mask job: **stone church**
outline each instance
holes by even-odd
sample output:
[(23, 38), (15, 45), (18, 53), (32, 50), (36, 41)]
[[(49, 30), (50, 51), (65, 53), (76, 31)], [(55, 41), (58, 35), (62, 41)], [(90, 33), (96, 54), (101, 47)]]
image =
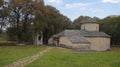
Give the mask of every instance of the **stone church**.
[(94, 51), (106, 51), (110, 49), (110, 36), (103, 32), (99, 32), (99, 24), (95, 22), (83, 21), (85, 22), (81, 23), (81, 30), (65, 30), (59, 33), (54, 35), (50, 38), (48, 42), (50, 46), (51, 45), (58, 46), (64, 47), (62, 46), (69, 48), (80, 50), (86, 50), (91, 51), (89, 50)]

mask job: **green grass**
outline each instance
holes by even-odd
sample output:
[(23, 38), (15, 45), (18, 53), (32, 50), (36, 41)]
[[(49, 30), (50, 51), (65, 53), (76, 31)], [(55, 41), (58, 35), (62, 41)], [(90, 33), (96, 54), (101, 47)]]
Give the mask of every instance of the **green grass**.
[(29, 64), (25, 67), (120, 67), (120, 48), (114, 48), (116, 47), (112, 48), (112, 50), (107, 52), (83, 52), (85, 51), (78, 52), (66, 49), (55, 48), (51, 50), (43, 56), (39, 58), (39, 59), (35, 61), (30, 64)]
[(43, 46), (0, 46), (0, 67), (5, 66), (3, 65), (9, 64), (21, 58), (33, 55), (34, 54), (41, 50), (45, 49), (47, 47)]

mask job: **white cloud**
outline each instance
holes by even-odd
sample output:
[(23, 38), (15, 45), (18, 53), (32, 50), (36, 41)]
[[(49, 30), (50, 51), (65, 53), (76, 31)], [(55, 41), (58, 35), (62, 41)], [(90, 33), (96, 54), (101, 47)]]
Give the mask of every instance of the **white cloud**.
[(48, 2), (60, 4), (61, 2), (62, 4), (62, 0), (48, 0)]
[(66, 8), (70, 9), (75, 8), (79, 8), (83, 10), (83, 8), (84, 10), (87, 5), (88, 7), (88, 4), (86, 3), (71, 3), (73, 4), (68, 4), (64, 5), (66, 6)]
[(101, 9), (89, 8), (88, 10), (95, 13), (98, 12), (102, 12), (102, 10)]
[(9, 2), (9, 0), (4, 0), (5, 2)]
[(103, 3), (120, 3), (120, 0), (102, 0)]

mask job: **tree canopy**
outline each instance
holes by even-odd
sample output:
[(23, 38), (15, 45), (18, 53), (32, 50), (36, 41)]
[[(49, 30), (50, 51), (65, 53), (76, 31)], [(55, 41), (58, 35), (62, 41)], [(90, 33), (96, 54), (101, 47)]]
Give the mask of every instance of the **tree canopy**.
[(111, 36), (111, 43), (114, 45), (119, 45), (120, 43), (120, 16), (116, 17), (108, 17), (110, 16), (107, 17), (102, 20), (101, 19), (100, 27), (100, 31), (104, 31), (105, 32)]
[(80, 30), (81, 28), (81, 23), (82, 21), (91, 20), (99, 21), (100, 19), (97, 17), (92, 17), (94, 18), (87, 16), (79, 16), (78, 18), (73, 21), (73, 25), (74, 23), (75, 28)]
[[(54, 7), (46, 5), (48, 6), (46, 6), (44, 5), (44, 1), (42, 0), (12, 0), (8, 3), (8, 7), (6, 7), (6, 9), (8, 12), (7, 14), (3, 13), (2, 18), (4, 14), (8, 19), (4, 19), (8, 22), (7, 32), (6, 32), (9, 38), (12, 38), (11, 35), (14, 35), (13, 39), (9, 39), (9, 40), (13, 40), (16, 39), (19, 43), (29, 41), (29, 39), (32, 40), (32, 38), (35, 34), (39, 32), (43, 32), (44, 36), (44, 42), (47, 43), (48, 38), (54, 34), (59, 32), (65, 29), (70, 29), (72, 25), (71, 20), (65, 16), (60, 13), (59, 10), (58, 10)], [(4, 20), (3, 23), (6, 23)]]

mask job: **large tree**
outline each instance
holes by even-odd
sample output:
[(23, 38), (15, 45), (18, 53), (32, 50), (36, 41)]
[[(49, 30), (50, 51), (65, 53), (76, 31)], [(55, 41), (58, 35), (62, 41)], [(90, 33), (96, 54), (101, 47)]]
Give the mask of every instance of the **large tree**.
[(101, 21), (100, 26), (100, 31), (104, 31), (105, 32), (111, 36), (111, 41), (112, 45), (119, 45), (120, 43), (120, 16), (118, 17), (109, 17), (109, 16), (105, 18)]
[(26, 38), (30, 36), (28, 36), (30, 32), (29, 33), (29, 28), (28, 28), (32, 22), (32, 18), (33, 20), (32, 15), (33, 11), (32, 7), (31, 0), (11, 0), (9, 3), (9, 8), (8, 6), (9, 10), (8, 8), (9, 13), (8, 17), (9, 17), (8, 23), (9, 21), (9, 27), (13, 28), (14, 31), (12, 32), (15, 33), (15, 37), (16, 36), (19, 43), (23, 43), (24, 41), (29, 40)]
[(73, 21), (73, 23), (76, 29), (81, 29), (81, 24), (83, 21), (90, 20), (90, 21), (93, 20), (97, 21), (101, 20), (97, 17), (93, 17), (85, 16), (79, 16), (78, 18)]
[(44, 28), (44, 33), (43, 31), (44, 35), (44, 42), (47, 43), (48, 39), (53, 35), (59, 32), (60, 32), (65, 29), (70, 29), (72, 27), (72, 23), (70, 19), (60, 13), (59, 10), (56, 9), (56, 8), (49, 5), (46, 6), (47, 17), (46, 18), (47, 26), (48, 27)]
[[(26, 42), (28, 39), (32, 39), (33, 36), (35, 38), (32, 40), (35, 40), (35, 42), (38, 37), (38, 35), (42, 37), (40, 38), (44, 37), (43, 38), (44, 43), (47, 43), (47, 41), (52, 35), (57, 33), (65, 29), (71, 29), (71, 27), (73, 27), (72, 23), (70, 19), (63, 15), (55, 8), (51, 6), (46, 6), (44, 5), (44, 1), (42, 0), (11, 0), (9, 3), (7, 9), (8, 7), (8, 13), (9, 11), (8, 16), (7, 14), (9, 24), (8, 25), (9, 27), (7, 28), (7, 32), (9, 36), (13, 35), (16, 36), (12, 39), (14, 40), (14, 38), (18, 40), (19, 44), (20, 43)], [(11, 38), (10, 36), (9, 38)]]
[(0, 7), (3, 3), (3, 0), (0, 0)]
[(8, 12), (9, 14), (7, 6), (7, 2), (5, 2), (2, 0), (0, 2), (0, 28), (2, 28), (6, 26), (7, 26), (8, 22), (7, 24), (8, 16)]

